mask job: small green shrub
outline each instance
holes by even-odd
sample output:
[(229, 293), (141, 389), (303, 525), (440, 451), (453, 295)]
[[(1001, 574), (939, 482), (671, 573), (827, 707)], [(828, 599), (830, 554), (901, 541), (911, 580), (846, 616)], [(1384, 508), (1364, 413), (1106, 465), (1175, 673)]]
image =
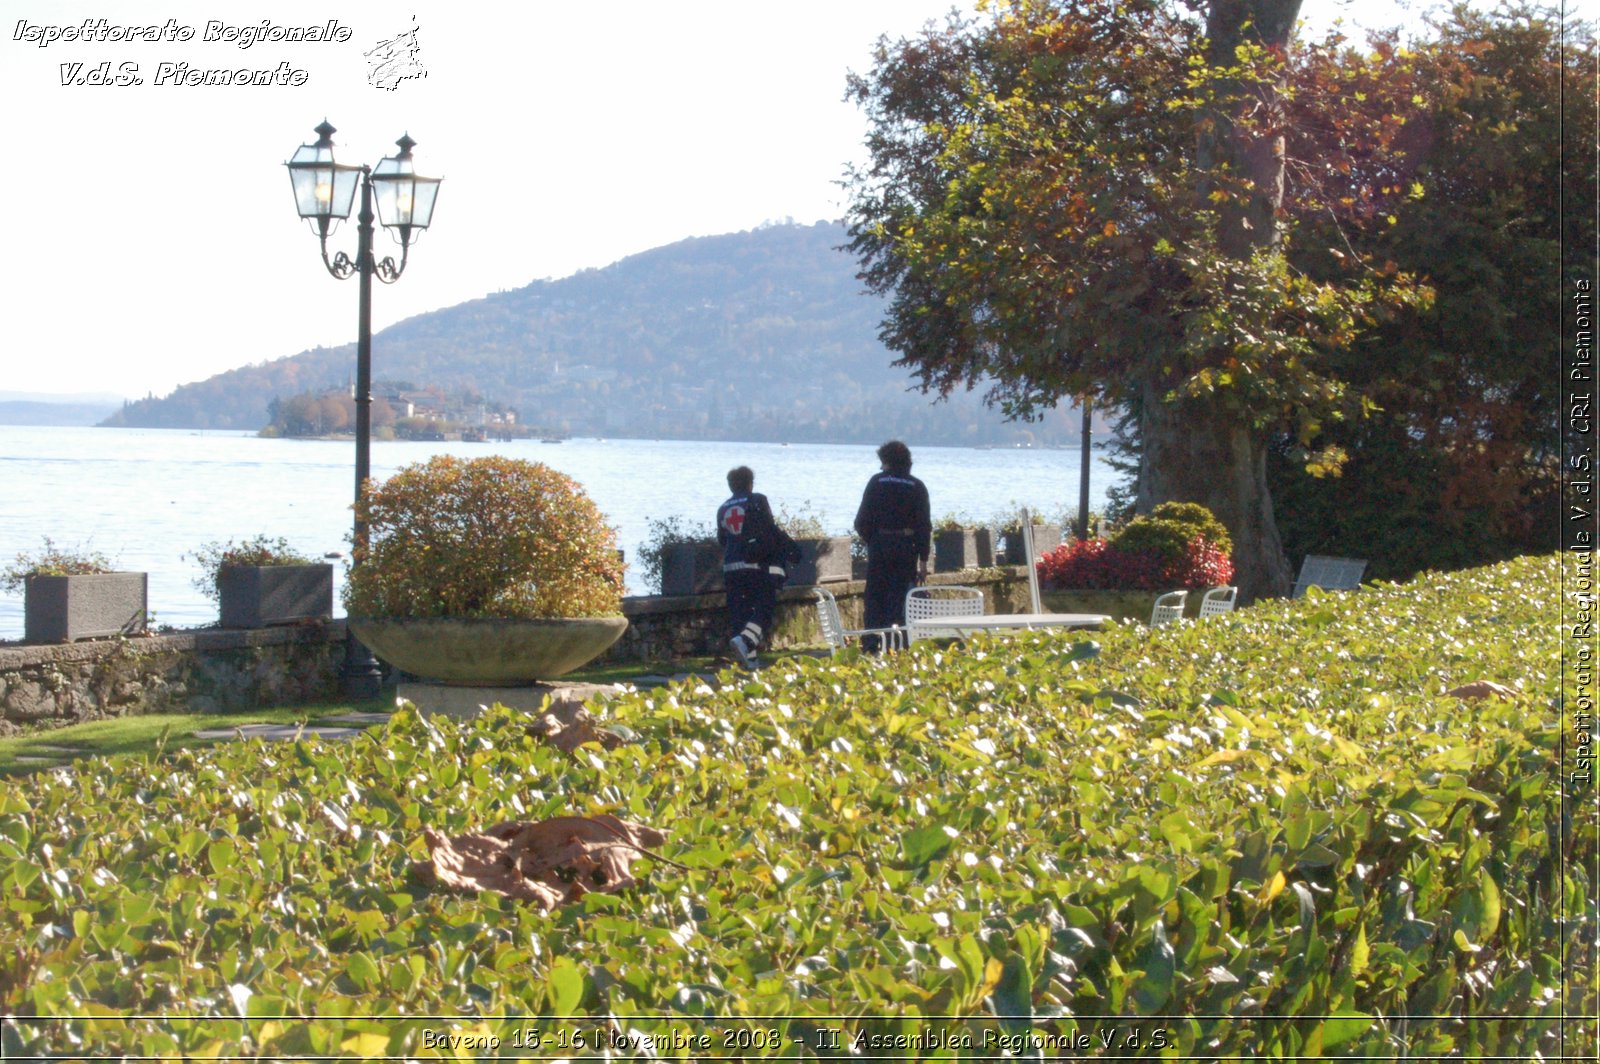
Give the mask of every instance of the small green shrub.
[(1044, 507), (1025, 507), (1013, 500), (1007, 507), (994, 513), (986, 523), (987, 527), (1003, 530), (1015, 530), (1021, 527), (1024, 512), (1027, 512), (1033, 524), (1060, 523), (1059, 516), (1051, 514)]
[(645, 586), (658, 594), (662, 592), (666, 557), (669, 550), (675, 546), (700, 543), (714, 543), (716, 539), (715, 531), (709, 523), (701, 521), (691, 521), (680, 516), (647, 519), (647, 539), (637, 547), (636, 556)]
[(1233, 546), (1227, 527), (1204, 505), (1190, 502), (1164, 502), (1153, 508), (1150, 517), (1176, 522), (1192, 529), (1191, 537), (1198, 534), (1227, 555), (1232, 556)]
[(43, 538), (43, 546), (37, 552), (18, 552), (13, 563), (0, 573), (0, 587), (14, 593), (22, 592), (29, 576), (91, 575), (115, 571), (115, 563), (101, 552), (89, 550), (85, 547), (58, 547), (49, 536)]
[(215, 541), (204, 544), (189, 555), (201, 567), (201, 574), (192, 580), (192, 586), (214, 602), (220, 602), (220, 574), (223, 567), (236, 565), (267, 566), (313, 564), (314, 559), (296, 550), (283, 537), (271, 538), (259, 533), (255, 538), (238, 542), (231, 540), (224, 542)]
[(821, 539), (829, 536), (823, 514), (812, 511), (810, 501), (801, 502), (797, 510), (792, 512), (780, 503), (774, 515), (775, 524), (794, 539)]
[(577, 618), (620, 613), (624, 566), (615, 548), (615, 533), (576, 481), (544, 465), (496, 456), (470, 460), (438, 455), (429, 461), (405, 467), (383, 484), (367, 484), (356, 507), (368, 524), (370, 543), (358, 552), (342, 596), (351, 615), (412, 617)]
[(1147, 552), (1167, 561), (1179, 559), (1195, 536), (1190, 526), (1174, 521), (1147, 516), (1142, 516), (1135, 519), (1116, 533), (1109, 542), (1113, 550), (1124, 553)]
[(1175, 588), (1196, 589), (1230, 583), (1235, 573), (1231, 561), (1232, 544), (1225, 527), (1202, 505), (1191, 503), (1162, 503), (1150, 515), (1139, 515), (1106, 540), (1069, 541), (1039, 560), (1040, 579), (1052, 588), (1067, 588), (1168, 590)]

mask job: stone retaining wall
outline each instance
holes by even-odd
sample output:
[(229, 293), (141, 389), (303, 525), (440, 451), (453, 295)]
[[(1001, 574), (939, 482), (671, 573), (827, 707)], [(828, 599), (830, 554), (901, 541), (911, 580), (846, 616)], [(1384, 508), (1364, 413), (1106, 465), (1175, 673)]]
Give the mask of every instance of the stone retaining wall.
[[(0, 736), (30, 726), (67, 724), (109, 717), (169, 711), (219, 712), (337, 700), (345, 634), (343, 620), (248, 630), (204, 629), (56, 645), (0, 644)], [(631, 624), (623, 637), (600, 659), (600, 663), (659, 662), (725, 652), (728, 632), (725, 596), (719, 593), (699, 596), (626, 598), (622, 607)], [(1027, 573), (1021, 566), (929, 575), (930, 584), (963, 584), (982, 587), (990, 613), (1027, 610)], [(814, 597), (809, 587), (781, 591), (772, 647), (781, 649), (822, 644)], [(848, 627), (861, 627), (864, 581), (829, 584)]]
[(208, 629), (64, 644), (0, 646), (0, 734), (15, 732), (21, 725), (74, 723), (107, 717), (168, 711), (213, 712), (306, 703), (337, 698), (337, 673), (343, 658), (344, 623), (336, 622), (249, 630)]

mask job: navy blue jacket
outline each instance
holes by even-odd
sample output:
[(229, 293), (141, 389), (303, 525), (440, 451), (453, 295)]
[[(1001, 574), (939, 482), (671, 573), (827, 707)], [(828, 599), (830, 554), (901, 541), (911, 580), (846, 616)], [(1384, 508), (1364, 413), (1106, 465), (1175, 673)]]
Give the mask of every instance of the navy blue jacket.
[(854, 524), (855, 531), (870, 548), (881, 536), (906, 537), (912, 541), (917, 556), (926, 562), (931, 548), (931, 525), (929, 497), (925, 484), (912, 474), (883, 471), (873, 476), (866, 487)]
[(732, 496), (720, 506), (716, 514), (717, 537), (723, 551), (724, 570), (759, 569), (783, 573), (788, 565), (800, 560), (799, 546), (776, 524), (766, 497), (754, 492)]

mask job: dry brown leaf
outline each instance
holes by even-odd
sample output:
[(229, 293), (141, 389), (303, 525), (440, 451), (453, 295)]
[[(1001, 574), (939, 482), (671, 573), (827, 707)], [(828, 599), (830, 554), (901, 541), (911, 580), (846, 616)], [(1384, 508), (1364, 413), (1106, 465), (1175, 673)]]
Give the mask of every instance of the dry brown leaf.
[(546, 711), (535, 721), (526, 726), (529, 734), (547, 741), (565, 753), (572, 753), (586, 742), (596, 742), (606, 749), (613, 749), (624, 744), (625, 739), (617, 733), (597, 726), (593, 717), (580, 701), (558, 700), (551, 703)]
[(1511, 700), (1517, 698), (1519, 693), (1513, 689), (1491, 681), (1479, 680), (1459, 686), (1447, 692), (1448, 696), (1464, 699), (1478, 699), (1492, 697), (1502, 700)]
[(431, 858), (412, 864), (413, 874), (423, 883), (466, 892), (488, 891), (536, 904), (544, 912), (593, 892), (616, 893), (637, 882), (631, 872), (632, 861), (664, 842), (668, 833), (606, 814), (591, 816), (554, 817), (540, 822), (513, 821), (478, 832), (447, 836), (427, 829), (424, 834)]

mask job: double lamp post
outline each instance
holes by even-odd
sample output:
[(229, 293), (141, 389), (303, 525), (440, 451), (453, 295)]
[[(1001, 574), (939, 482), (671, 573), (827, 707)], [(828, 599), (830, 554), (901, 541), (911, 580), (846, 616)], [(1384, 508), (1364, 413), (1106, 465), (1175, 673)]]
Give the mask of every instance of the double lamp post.
[[(400, 153), (383, 159), (374, 167), (335, 162), (331, 135), (337, 130), (325, 121), (315, 128), (319, 140), (301, 146), (287, 164), (299, 216), (310, 222), (319, 239), (322, 261), (330, 274), (340, 280), (358, 276), (358, 336), (355, 398), (355, 499), (359, 505), (363, 486), (370, 474), (371, 388), (371, 297), (373, 276), (387, 284), (398, 280), (406, 267), (410, 244), (429, 225), (441, 179), (418, 176), (414, 171), (411, 150), (416, 142), (404, 135), (396, 142)], [(342, 680), (344, 695), (353, 698), (375, 698), (381, 690), (381, 665), (355, 637), (347, 634)], [(357, 251), (353, 259), (341, 251), (329, 257), (327, 239), (337, 221), (348, 219), (357, 187), (361, 194), (357, 233)], [(383, 225), (391, 230), (403, 249), (398, 266), (390, 256), (378, 261), (373, 253), (374, 206)], [(358, 505), (353, 530), (353, 545), (358, 564), (367, 544), (367, 530)]]

